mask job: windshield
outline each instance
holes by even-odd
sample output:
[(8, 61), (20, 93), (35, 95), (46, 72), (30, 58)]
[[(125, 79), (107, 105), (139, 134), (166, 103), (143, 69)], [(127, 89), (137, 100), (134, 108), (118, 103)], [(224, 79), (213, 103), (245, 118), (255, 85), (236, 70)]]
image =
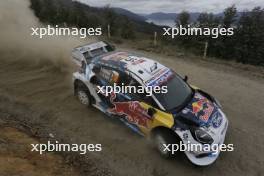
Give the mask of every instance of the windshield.
[(181, 78), (177, 75), (174, 74), (170, 79), (161, 85), (162, 86), (167, 86), (167, 88), (168, 92), (166, 94), (162, 93), (156, 94), (155, 95), (158, 100), (163, 106), (165, 109), (166, 110), (171, 110), (175, 108), (178, 108), (185, 104), (185, 103), (192, 95), (192, 90), (188, 84)]

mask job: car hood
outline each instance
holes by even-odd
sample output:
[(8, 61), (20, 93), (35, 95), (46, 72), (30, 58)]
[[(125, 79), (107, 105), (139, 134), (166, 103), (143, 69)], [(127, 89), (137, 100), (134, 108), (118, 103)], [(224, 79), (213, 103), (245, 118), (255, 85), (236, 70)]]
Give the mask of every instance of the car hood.
[(221, 119), (219, 119), (220, 115), (219, 116), (220, 112), (218, 105), (210, 100), (204, 95), (200, 92), (196, 91), (198, 92), (195, 92), (193, 97), (184, 109), (183, 109), (179, 112), (174, 115), (176, 115), (181, 118), (184, 118), (195, 123), (196, 125), (201, 126), (209, 126), (213, 125), (216, 128), (221, 125)]

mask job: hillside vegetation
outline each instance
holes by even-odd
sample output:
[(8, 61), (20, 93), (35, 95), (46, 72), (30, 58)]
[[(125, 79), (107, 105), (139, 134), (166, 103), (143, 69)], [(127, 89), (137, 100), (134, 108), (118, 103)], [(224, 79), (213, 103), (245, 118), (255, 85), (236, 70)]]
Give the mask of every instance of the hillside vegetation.
[[(215, 39), (209, 36), (188, 36), (178, 37), (179, 43), (187, 47), (197, 49), (200, 43), (208, 42), (208, 52), (209, 56), (217, 57), (224, 59), (234, 59), (239, 62), (243, 63), (247, 63), (255, 65), (264, 65), (264, 11), (261, 7), (257, 7), (250, 11), (238, 12), (235, 6), (232, 6), (225, 9), (223, 16), (217, 16), (212, 14), (206, 13), (201, 13), (197, 19), (198, 20), (191, 25), (196, 26), (203, 28), (207, 27), (212, 28), (219, 27), (226, 28), (226, 29), (231, 27), (234, 28), (234, 36), (220, 36)], [(188, 25), (190, 20), (190, 16), (188, 12), (183, 12), (176, 18), (176, 24), (180, 24), (184, 26)]]
[[(177, 15), (175, 22), (176, 27), (180, 25), (184, 26), (191, 25), (191, 27), (212, 28), (218, 27), (227, 28), (234, 27), (234, 36), (219, 36), (217, 39), (210, 36), (178, 36), (174, 39), (164, 36), (162, 27), (152, 24), (146, 22), (130, 16), (123, 15), (119, 12), (126, 11), (113, 9), (108, 6), (101, 8), (92, 7), (70, 0), (30, 0), (32, 9), (41, 22), (56, 25), (62, 25), (82, 27), (102, 27), (103, 34), (107, 36), (108, 24), (111, 29), (111, 36), (121, 42), (124, 40), (131, 40), (134, 46), (138, 46), (141, 49), (151, 50), (155, 52), (162, 52), (170, 50), (169, 54), (178, 51), (183, 51), (201, 56), (204, 54), (205, 43), (208, 43), (207, 56), (220, 58), (227, 60), (235, 60), (239, 62), (247, 64), (260, 65), (264, 66), (264, 9), (257, 7), (250, 11), (238, 12), (235, 6), (226, 8), (222, 16), (206, 13), (200, 13), (196, 21), (191, 20), (190, 12), (183, 12)], [(158, 32), (158, 44), (154, 46), (153, 41), (154, 32)]]
[(31, 7), (34, 11), (35, 15), (39, 18), (41, 22), (45, 23), (49, 23), (55, 25), (62, 25), (67, 24), (68, 26), (87, 27), (101, 27), (105, 32), (103, 33), (107, 34), (108, 24), (111, 28), (111, 36), (121, 36), (126, 39), (135, 39), (135, 31), (141, 32), (146, 34), (150, 32), (157, 31), (161, 30), (161, 28), (155, 25), (142, 21), (138, 20), (135, 18), (130, 18), (124, 15), (116, 13), (116, 9), (113, 9), (108, 6), (101, 8), (91, 7), (75, 1), (69, 0), (31, 0)]

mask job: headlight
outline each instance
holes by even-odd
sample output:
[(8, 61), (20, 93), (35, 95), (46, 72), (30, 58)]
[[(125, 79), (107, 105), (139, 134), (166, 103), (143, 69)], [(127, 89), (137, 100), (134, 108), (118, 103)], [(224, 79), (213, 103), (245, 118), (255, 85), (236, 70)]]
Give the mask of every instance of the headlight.
[(194, 134), (193, 135), (195, 139), (199, 142), (203, 144), (212, 144), (214, 140), (212, 138), (209, 134), (202, 129), (198, 128), (194, 130)]

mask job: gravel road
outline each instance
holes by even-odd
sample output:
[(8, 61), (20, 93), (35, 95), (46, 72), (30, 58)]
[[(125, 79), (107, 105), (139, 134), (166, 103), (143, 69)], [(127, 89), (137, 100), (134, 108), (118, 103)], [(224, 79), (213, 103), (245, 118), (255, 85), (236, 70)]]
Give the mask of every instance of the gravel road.
[[(106, 169), (113, 175), (135, 175), (142, 176), (151, 175), (155, 176), (178, 175), (182, 174), (186, 176), (225, 175), (247, 175), (258, 176), (263, 175), (264, 157), (264, 107), (264, 81), (263, 76), (256, 76), (250, 71), (223, 64), (179, 58), (173, 58), (150, 53), (142, 53), (172, 68), (180, 74), (189, 76), (189, 82), (207, 91), (219, 99), (222, 104), (230, 122), (226, 143), (234, 143), (235, 151), (222, 153), (216, 163), (207, 167), (196, 167), (189, 163), (183, 155), (170, 160), (163, 159), (150, 145), (145, 139), (136, 135), (116, 120), (108, 118), (102, 113), (94, 109), (88, 109), (81, 106), (73, 95), (71, 80), (71, 74), (74, 69), (70, 59), (71, 48), (87, 41), (82, 41), (60, 37), (56, 38), (38, 39), (30, 36), (30, 27), (40, 25), (28, 8), (28, 1), (15, 0), (0, 2), (0, 101), (0, 112), (14, 112), (20, 115), (21, 120), (42, 125), (48, 129), (50, 133), (75, 143), (102, 143), (103, 151), (99, 153), (89, 153), (87, 157), (93, 158), (99, 168)], [(126, 51), (132, 49), (125, 47)]]

